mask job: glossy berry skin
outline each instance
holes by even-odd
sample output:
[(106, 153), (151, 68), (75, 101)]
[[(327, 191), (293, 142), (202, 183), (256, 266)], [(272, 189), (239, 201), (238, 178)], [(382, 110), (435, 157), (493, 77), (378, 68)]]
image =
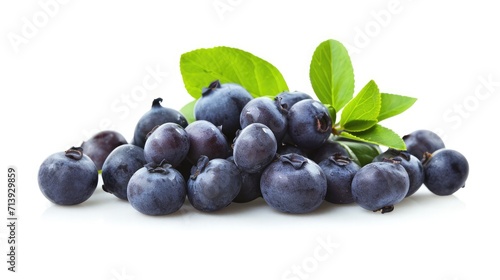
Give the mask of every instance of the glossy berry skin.
[(231, 149), (222, 131), (210, 122), (203, 120), (198, 120), (188, 125), (185, 130), (189, 137), (190, 145), (187, 158), (191, 164), (196, 164), (197, 160), (203, 155), (207, 156), (209, 159), (220, 158), (226, 158), (231, 154)]
[(376, 211), (381, 210), (382, 214), (394, 210), (394, 205), (403, 200), (409, 189), (409, 178), (405, 169), (398, 162), (373, 162), (362, 167), (355, 175), (351, 185), (353, 198), (356, 203), (367, 210)]
[(147, 162), (154, 162), (158, 164), (164, 162), (171, 164), (174, 168), (180, 164), (186, 157), (189, 151), (190, 145), (189, 137), (184, 128), (175, 123), (165, 123), (155, 129), (147, 138), (144, 148), (144, 155)]
[(150, 215), (154, 216), (171, 214), (179, 210), (185, 201), (186, 191), (186, 184), (181, 174), (168, 164), (162, 164), (150, 163), (136, 171), (130, 179), (127, 189), (127, 194), (128, 200), (134, 209), (145, 215)]
[(440, 149), (431, 154), (426, 154), (426, 156), (423, 163), (425, 175), (424, 183), (429, 190), (435, 194), (440, 196), (451, 195), (461, 188), (465, 187), (465, 183), (469, 173), (469, 165), (467, 159), (460, 152), (450, 149)]
[(315, 162), (319, 164), (321, 162), (326, 159), (327, 159), (336, 154), (339, 154), (346, 157), (349, 157), (349, 153), (347, 151), (342, 145), (335, 141), (331, 139), (329, 139), (324, 143), (317, 149), (313, 152), (310, 158)]
[(260, 182), (262, 195), (267, 204), (278, 211), (295, 214), (301, 214), (311, 212), (318, 208), (324, 200), (327, 190), (327, 182), (326, 177), (321, 168), (314, 162), (302, 156), (295, 154), (287, 154), (281, 156), (264, 170)]
[[(249, 173), (240, 170), (241, 178), (242, 182), (240, 191), (237, 196), (233, 200), (233, 202), (240, 203), (244, 203), (252, 201), (262, 196), (260, 189), (260, 179), (263, 172), (255, 173)], [(227, 160), (234, 163), (233, 156), (227, 158)]]
[(107, 130), (98, 133), (86, 141), (82, 143), (81, 147), (83, 150), (83, 152), (93, 160), (98, 170), (101, 170), (104, 162), (109, 154), (117, 147), (124, 144), (127, 144), (127, 140), (119, 133), (115, 131)]
[(296, 103), (303, 100), (307, 99), (311, 99), (313, 98), (309, 95), (305, 93), (296, 91), (292, 92), (285, 91), (277, 95), (276, 98), (280, 100), (279, 101), (283, 108), (287, 109), (288, 110)]
[(38, 177), (38, 184), (43, 195), (52, 202), (59, 205), (72, 205), (79, 204), (89, 199), (97, 187), (98, 179), (98, 171), (93, 161), (83, 153), (82, 149), (78, 147), (74, 147), (64, 152), (60, 152), (53, 154), (44, 160), (39, 168)]
[(196, 120), (205, 120), (210, 122), (217, 126), (222, 126), (222, 132), (226, 135), (228, 139), (233, 139), (237, 130), (240, 129), (240, 115), (243, 108), (252, 98), (252, 97), (248, 91), (240, 85), (232, 83), (221, 84), (218, 80), (211, 83), (208, 88), (205, 88), (202, 93), (202, 97), (197, 100), (194, 108), (194, 112)]
[(388, 150), (374, 158), (372, 162), (380, 162), (385, 160), (383, 159), (391, 159), (399, 157), (400, 163), (407, 172), (409, 177), (410, 183), (408, 192), (405, 197), (408, 197), (415, 193), (422, 185), (424, 181), (424, 171), (422, 163), (413, 155), (405, 151), (400, 151), (393, 149), (388, 149)]
[(403, 136), (403, 139), (406, 145), (407, 151), (421, 161), (425, 153), (431, 153), (431, 154), (435, 151), (439, 149), (445, 148), (445, 145), (442, 139), (435, 133), (431, 131), (427, 130), (417, 130), (407, 135)]
[(299, 147), (305, 149), (317, 149), (328, 139), (332, 131), (332, 120), (326, 107), (320, 102), (315, 100), (307, 99), (298, 102), (291, 107), (288, 114), (288, 134), (293, 142)]
[(242, 110), (240, 116), (240, 125), (242, 129), (253, 123), (260, 123), (266, 125), (274, 134), (277, 141), (280, 142), (284, 137), (287, 131), (287, 110), (281, 106), (279, 98), (272, 100), (266, 97), (259, 97), (249, 101)]
[(176, 123), (185, 128), (188, 124), (186, 119), (179, 111), (161, 106), (162, 98), (157, 98), (153, 100), (151, 109), (147, 112), (141, 117), (136, 125), (133, 139), (132, 144), (136, 145), (144, 149), (144, 147), (148, 133), (154, 128), (165, 123)]
[(231, 203), (241, 190), (241, 176), (239, 171), (235, 164), (225, 159), (215, 159), (209, 160), (207, 156), (202, 156), (192, 171), (192, 175), (188, 181), (187, 190), (188, 199), (195, 209), (205, 212), (211, 212), (223, 209)]
[(259, 123), (254, 123), (249, 125), (242, 130), (240, 132), (234, 141), (233, 154), (235, 164), (243, 171), (250, 173), (256, 173), (261, 171), (272, 161), (276, 154), (277, 148), (277, 143), (273, 133), (267, 126)]
[(133, 174), (147, 163), (144, 157), (144, 150), (137, 146), (130, 144), (126, 144), (118, 147), (111, 152), (104, 163), (102, 168), (103, 190), (114, 195), (120, 199), (127, 200), (127, 189), (128, 183)]
[(327, 191), (325, 199), (326, 201), (337, 204), (348, 204), (354, 202), (351, 189), (351, 184), (354, 176), (360, 168), (358, 165), (347, 157), (346, 157), (338, 153), (322, 161), (318, 164), (326, 175), (327, 183)]

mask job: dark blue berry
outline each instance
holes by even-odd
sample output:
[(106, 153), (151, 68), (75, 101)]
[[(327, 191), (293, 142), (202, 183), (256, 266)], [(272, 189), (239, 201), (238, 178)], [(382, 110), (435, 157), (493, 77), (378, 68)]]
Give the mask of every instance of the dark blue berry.
[(317, 149), (328, 139), (332, 131), (332, 120), (326, 107), (318, 101), (310, 99), (297, 102), (290, 108), (288, 116), (288, 134), (293, 142), (299, 147), (305, 149)]
[(213, 212), (224, 208), (231, 203), (241, 190), (241, 176), (239, 171), (235, 164), (225, 159), (215, 159), (209, 160), (207, 156), (202, 156), (195, 167), (193, 167), (192, 174), (188, 181), (187, 190), (188, 199), (195, 209), (205, 212)]
[(120, 199), (127, 200), (127, 188), (129, 180), (137, 170), (141, 168), (147, 163), (144, 157), (144, 150), (136, 145), (126, 144), (118, 147), (111, 152), (104, 163), (102, 168), (103, 190), (114, 195)]
[(346, 157), (349, 157), (349, 154), (345, 148), (339, 143), (331, 139), (329, 139), (324, 143), (317, 149), (312, 152), (311, 159), (318, 164), (324, 160), (327, 159), (336, 154), (339, 154)]
[(176, 123), (185, 128), (188, 124), (186, 118), (178, 111), (173, 109), (164, 107), (159, 103), (164, 100), (161, 98), (156, 98), (152, 103), (151, 109), (142, 116), (136, 125), (134, 133), (134, 137), (132, 143), (133, 144), (143, 148), (145, 144), (147, 136), (151, 131), (154, 128), (165, 123)]
[(207, 156), (209, 159), (220, 158), (226, 158), (230, 155), (231, 149), (224, 135), (218, 127), (207, 121), (203, 120), (198, 120), (188, 125), (185, 129), (189, 137), (190, 144), (187, 158), (192, 164), (196, 164), (197, 160), (203, 155)]
[(427, 130), (417, 130), (403, 137), (404, 143), (405, 141), (407, 151), (421, 161), (425, 153), (432, 153), (439, 149), (445, 148), (445, 145), (442, 139), (435, 133), (431, 131)]
[(258, 123), (253, 123), (241, 130), (234, 142), (233, 155), (235, 164), (242, 170), (249, 173), (256, 173), (261, 171), (272, 161), (276, 154), (277, 146), (276, 138), (270, 129), (265, 125)]
[(222, 132), (226, 135), (228, 139), (233, 139), (237, 130), (240, 129), (240, 115), (243, 108), (252, 98), (252, 97), (248, 91), (240, 85), (232, 83), (221, 84), (218, 80), (211, 83), (208, 88), (203, 89), (202, 96), (196, 103), (194, 108), (194, 112), (196, 120), (205, 120), (210, 122), (217, 126), (222, 126)]
[(377, 211), (381, 210), (382, 214), (394, 210), (394, 205), (403, 200), (409, 189), (409, 178), (407, 172), (398, 161), (394, 160), (393, 161), (375, 162), (366, 165), (356, 172), (351, 185), (354, 201), (362, 207), (368, 210)]
[(83, 150), (79, 147), (73, 147), (66, 151), (53, 154), (43, 161), (39, 169), (38, 176), (38, 183), (41, 191), (47, 199), (56, 204), (63, 205), (73, 205), (81, 203), (89, 199), (97, 187), (98, 179), (98, 171), (93, 161), (87, 155), (83, 154)]
[(287, 154), (281, 156), (264, 170), (260, 182), (262, 195), (265, 201), (273, 208), (282, 212), (295, 214), (308, 213), (318, 208), (321, 204), (325, 197), (327, 189), (327, 183), (325, 175), (320, 167), (312, 161), (302, 156), (295, 154)]
[(338, 153), (337, 153), (322, 161), (318, 164), (326, 175), (327, 183), (327, 191), (325, 199), (326, 201), (337, 204), (346, 204), (354, 202), (351, 189), (351, 184), (354, 176), (360, 168), (360, 167), (349, 158)]
[(446, 195), (451, 195), (461, 188), (465, 187), (465, 185), (469, 172), (469, 165), (467, 159), (460, 152), (450, 149), (440, 149), (431, 154), (427, 153), (425, 156), (423, 166), (424, 166), (425, 178), (424, 183), (429, 190), (435, 194), (443, 196)]
[(282, 107), (283, 107), (288, 110), (296, 103), (303, 100), (307, 99), (311, 99), (313, 98), (309, 95), (305, 93), (296, 91), (292, 92), (285, 91), (277, 95), (276, 97), (279, 101)]
[(150, 163), (136, 171), (129, 181), (127, 192), (128, 199), (133, 208), (142, 213), (148, 215), (165, 215), (175, 212), (181, 208), (185, 200), (186, 194), (186, 184), (181, 174), (166, 163)]
[(393, 149), (388, 149), (388, 150), (374, 158), (373, 162), (380, 162), (386, 159), (392, 159), (398, 156), (401, 160), (401, 164), (407, 172), (409, 177), (410, 183), (408, 192), (406, 195), (406, 197), (410, 196), (416, 192), (420, 188), (424, 181), (424, 171), (422, 163), (416, 157), (405, 151), (400, 151)]
[(127, 143), (126, 139), (119, 133), (115, 131), (107, 130), (98, 133), (86, 141), (82, 143), (81, 147), (83, 150), (83, 152), (93, 160), (98, 170), (101, 170), (104, 162), (109, 154), (117, 147)]
[(188, 134), (181, 126), (175, 123), (165, 123), (154, 129), (148, 137), (144, 147), (144, 154), (147, 162), (154, 162), (158, 164), (165, 161), (175, 167), (177, 167), (186, 157), (189, 151), (190, 143)]
[(266, 125), (274, 134), (278, 142), (281, 142), (287, 131), (287, 110), (283, 108), (278, 99), (272, 100), (266, 97), (259, 97), (248, 102), (242, 110), (240, 117), (240, 124), (241, 128), (244, 128), (250, 124), (255, 123), (260, 123)]

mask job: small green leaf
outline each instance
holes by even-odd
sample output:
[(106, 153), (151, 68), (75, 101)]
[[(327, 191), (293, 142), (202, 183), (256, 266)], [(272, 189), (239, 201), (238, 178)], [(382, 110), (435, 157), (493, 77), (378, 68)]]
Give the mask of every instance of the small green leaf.
[(332, 121), (332, 123), (333, 125), (336, 121), (336, 111), (334, 107), (330, 104), (324, 104), (328, 110)]
[(191, 123), (195, 121), (194, 109), (197, 99), (188, 103), (181, 108), (180, 111), (184, 116), (188, 122), (189, 123)]
[(347, 139), (338, 138), (336, 141), (344, 147), (348, 152), (352, 160), (355, 161), (358, 165), (363, 166), (373, 161), (373, 159), (381, 153), (380, 148), (378, 145), (371, 144), (363, 142), (355, 141)]
[(222, 83), (226, 83), (230, 82), (239, 84), (245, 88), (255, 97), (270, 95), (274, 95), (284, 91), (288, 90), (287, 84), (278, 69), (268, 62), (252, 54), (239, 49), (221, 46), (212, 48), (203, 49), (199, 49), (182, 54), (180, 60), (180, 68), (185, 86), (189, 94), (195, 98), (200, 97), (203, 88), (208, 86), (213, 80), (218, 80)]
[(392, 117), (401, 113), (405, 111), (409, 108), (415, 103), (417, 99), (412, 97), (405, 96), (385, 93), (381, 93), (381, 107), (380, 112), (378, 118), (379, 121)]
[(366, 130), (372, 127), (376, 124), (377, 124), (377, 120), (353, 120), (344, 124), (344, 128), (346, 131), (353, 132), (357, 132)]
[(339, 111), (352, 99), (354, 91), (354, 74), (352, 64), (347, 50), (341, 43), (335, 40), (328, 40), (321, 43), (316, 49), (313, 55), (310, 66), (310, 80), (315, 93), (320, 101), (325, 104), (332, 104), (336, 111)]
[(357, 120), (376, 121), (380, 111), (381, 104), (381, 100), (380, 93), (378, 87), (375, 82), (371, 79), (365, 86), (346, 106), (342, 112), (340, 124), (343, 128), (346, 123)]
[(400, 136), (393, 131), (378, 124), (376, 124), (371, 128), (367, 130), (359, 132), (349, 132), (343, 131), (339, 136), (359, 141), (380, 145), (399, 150), (406, 150), (405, 143)]

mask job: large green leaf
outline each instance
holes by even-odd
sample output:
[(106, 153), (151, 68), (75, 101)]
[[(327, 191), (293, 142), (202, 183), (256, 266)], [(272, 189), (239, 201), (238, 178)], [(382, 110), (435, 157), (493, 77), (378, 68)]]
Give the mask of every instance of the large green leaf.
[(352, 64), (347, 50), (341, 43), (335, 40), (328, 40), (321, 43), (316, 49), (313, 55), (310, 66), (310, 80), (315, 93), (320, 101), (325, 104), (331, 104), (338, 113), (349, 101), (353, 97), (354, 87), (354, 74)]
[(393, 131), (378, 124), (376, 124), (371, 128), (367, 130), (359, 132), (350, 132), (344, 131), (339, 135), (342, 137), (364, 142), (380, 145), (399, 150), (406, 150), (406, 146), (405, 143), (400, 136)]
[(195, 50), (182, 54), (180, 61), (180, 68), (185, 86), (189, 94), (195, 98), (201, 97), (202, 90), (215, 80), (219, 80), (222, 84), (230, 82), (239, 84), (245, 88), (255, 97), (269, 95), (275, 95), (288, 89), (287, 85), (282, 75), (277, 68), (268, 62), (250, 53), (239, 49), (221, 46), (212, 48), (200, 49)]
[(377, 118), (379, 114), (381, 106), (381, 98), (380, 93), (378, 87), (372, 79), (346, 106), (342, 112), (340, 123), (342, 127), (344, 127), (351, 122), (360, 120), (367, 121), (373, 121), (377, 122)]
[(381, 93), (381, 107), (379, 115), (377, 119), (380, 121), (392, 117), (401, 113), (405, 111), (409, 108), (415, 103), (417, 99), (412, 97), (405, 96), (385, 93)]

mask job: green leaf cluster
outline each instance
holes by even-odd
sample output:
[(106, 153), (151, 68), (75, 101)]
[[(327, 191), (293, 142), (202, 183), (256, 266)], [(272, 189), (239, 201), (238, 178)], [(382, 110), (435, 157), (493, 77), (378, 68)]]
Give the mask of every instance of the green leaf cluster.
[[(326, 40), (317, 46), (313, 54), (310, 65), (309, 74), (312, 87), (318, 99), (328, 108), (333, 120), (340, 120), (333, 126), (333, 131), (338, 140), (351, 154), (354, 160), (362, 165), (367, 163), (380, 152), (378, 145), (401, 150), (406, 150), (404, 141), (393, 131), (379, 124), (379, 122), (402, 113), (415, 103), (416, 98), (405, 96), (380, 92), (378, 85), (371, 79), (355, 96), (354, 92), (355, 84), (353, 67), (347, 49), (339, 42), (335, 40)], [(200, 98), (202, 90), (214, 80), (218, 80), (222, 83), (237, 83), (243, 86), (255, 97), (265, 96), (272, 97), (289, 89), (280, 71), (270, 63), (248, 52), (234, 48), (221, 46), (212, 48), (198, 49), (183, 54), (180, 59), (180, 69), (187, 92), (195, 99), (183, 107), (181, 111), (190, 122), (194, 121), (193, 109), (197, 99)]]

